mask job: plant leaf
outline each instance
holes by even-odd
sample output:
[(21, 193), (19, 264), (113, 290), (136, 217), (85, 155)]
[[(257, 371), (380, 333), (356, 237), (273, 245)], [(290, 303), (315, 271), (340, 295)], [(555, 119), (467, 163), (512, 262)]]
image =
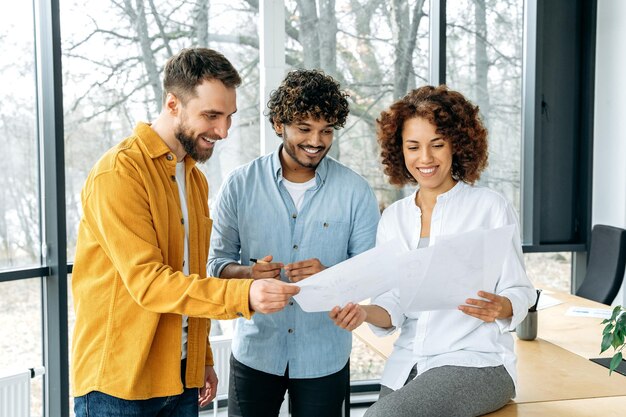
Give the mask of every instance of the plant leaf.
[(622, 360), (622, 353), (620, 352), (613, 356), (611, 361), (610, 364), (609, 370), (609, 375), (618, 367)]
[(605, 327), (603, 331), (603, 335), (612, 331), (614, 327), (615, 326), (611, 323)]
[(613, 309), (612, 314), (610, 320), (610, 321), (614, 321), (617, 317), (619, 313), (620, 313), (622, 309), (621, 305), (618, 305)]
[(601, 352), (599, 353), (602, 353), (608, 349), (612, 344), (613, 340), (613, 334), (611, 333), (605, 333), (602, 340), (601, 347)]
[(624, 342), (624, 334), (620, 328), (619, 328), (614, 331), (612, 345), (614, 349), (616, 349), (621, 346)]

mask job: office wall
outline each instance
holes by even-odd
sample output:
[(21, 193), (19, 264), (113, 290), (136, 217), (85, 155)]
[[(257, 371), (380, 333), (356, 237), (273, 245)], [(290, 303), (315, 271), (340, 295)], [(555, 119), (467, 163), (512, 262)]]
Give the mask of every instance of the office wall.
[[(592, 224), (601, 223), (626, 228), (626, 75), (626, 53), (624, 47), (626, 36), (626, 0), (598, 0), (595, 81), (595, 100), (593, 180)], [(626, 306), (625, 280), (621, 294), (616, 298), (616, 302)]]

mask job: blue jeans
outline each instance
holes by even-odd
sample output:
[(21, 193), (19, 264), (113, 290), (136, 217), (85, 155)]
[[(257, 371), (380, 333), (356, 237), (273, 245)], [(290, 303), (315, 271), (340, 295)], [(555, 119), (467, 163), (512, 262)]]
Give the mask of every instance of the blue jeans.
[[(76, 417), (198, 417), (198, 388), (185, 388), (183, 392), (179, 395), (163, 397), (159, 397), (143, 400), (126, 400), (108, 395), (98, 391), (92, 391), (87, 394), (74, 399), (74, 409)], [(181, 368), (182, 375), (184, 375), (185, 367), (185, 361), (183, 361)]]

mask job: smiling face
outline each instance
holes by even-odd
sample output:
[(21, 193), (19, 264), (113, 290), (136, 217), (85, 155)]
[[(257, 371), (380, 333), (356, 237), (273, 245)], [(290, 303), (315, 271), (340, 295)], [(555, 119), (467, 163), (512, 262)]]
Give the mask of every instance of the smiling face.
[(436, 132), (436, 126), (425, 119), (419, 117), (415, 117), (406, 120), (403, 125), (402, 133), (403, 152), (406, 168), (420, 186), (420, 190), (434, 191), (438, 194), (443, 193), (451, 189), (456, 183), (452, 176), (452, 160), (453, 156), (450, 142)]
[(196, 96), (191, 98), (185, 103), (178, 101), (177, 117), (174, 134), (186, 153), (197, 162), (204, 162), (211, 157), (216, 142), (227, 137), (232, 121), (232, 116), (236, 111), (236, 93), (234, 88), (228, 88), (220, 80), (207, 80), (196, 87)]
[(323, 119), (315, 120), (311, 118), (287, 124), (275, 123), (275, 131), (283, 137), (282, 159), (284, 166), (284, 170), (304, 171), (309, 173), (312, 177), (316, 168), (331, 148), (334, 135), (334, 127)]

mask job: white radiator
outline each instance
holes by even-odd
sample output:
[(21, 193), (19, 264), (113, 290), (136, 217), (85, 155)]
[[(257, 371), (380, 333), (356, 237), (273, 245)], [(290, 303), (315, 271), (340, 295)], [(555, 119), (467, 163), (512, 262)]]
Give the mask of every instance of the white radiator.
[(36, 369), (27, 369), (21, 372), (13, 373), (6, 373), (0, 372), (0, 417), (30, 417), (30, 384), (31, 378), (45, 373), (42, 367)]
[(210, 343), (213, 354), (214, 367), (219, 380), (217, 394), (213, 402), (214, 417), (216, 417), (218, 413), (218, 400), (227, 398), (228, 390), (230, 367), (231, 344), (232, 340), (230, 337), (222, 336), (215, 336), (210, 338)]

